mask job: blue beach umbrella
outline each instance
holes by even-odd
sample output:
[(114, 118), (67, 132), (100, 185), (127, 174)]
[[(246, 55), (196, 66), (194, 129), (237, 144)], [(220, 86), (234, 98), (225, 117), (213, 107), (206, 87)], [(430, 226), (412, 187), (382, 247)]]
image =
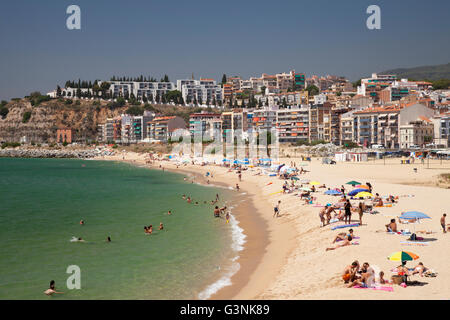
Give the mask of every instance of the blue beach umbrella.
[(424, 219), (431, 219), (431, 217), (430, 217), (424, 213), (416, 211), (408, 211), (410, 212), (406, 212), (401, 215), (400, 218), (405, 219), (412, 220), (417, 219), (415, 220)]
[(336, 190), (328, 190), (324, 193), (327, 195), (334, 195), (332, 196), (336, 195), (340, 195), (342, 193)]
[[(410, 211), (402, 214), (399, 218), (404, 219), (410, 220), (414, 220), (418, 221), (421, 219), (431, 219), (431, 217), (430, 217), (424, 213), (416, 211)], [(414, 234), (415, 232), (415, 223), (414, 225)]]

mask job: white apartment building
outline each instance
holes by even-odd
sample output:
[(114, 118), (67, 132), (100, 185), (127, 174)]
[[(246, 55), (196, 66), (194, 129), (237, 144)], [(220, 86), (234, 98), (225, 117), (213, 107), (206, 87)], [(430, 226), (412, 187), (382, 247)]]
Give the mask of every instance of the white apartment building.
[[(141, 100), (144, 96), (144, 94), (147, 99), (152, 96), (154, 101), (157, 96), (162, 96), (170, 91), (175, 90), (175, 85), (171, 82), (146, 82), (124, 81), (110, 81), (110, 88), (111, 94), (115, 97), (123, 96), (122, 97), (134, 95), (136, 99)], [(101, 82), (98, 83), (101, 85)]]
[(186, 103), (191, 103), (195, 101), (199, 103), (206, 104), (208, 101), (210, 104), (214, 101), (222, 101), (222, 89), (220, 85), (217, 85), (215, 80), (211, 79), (202, 79), (198, 80), (177, 80), (177, 87), (180, 92), (181, 91), (183, 99)]

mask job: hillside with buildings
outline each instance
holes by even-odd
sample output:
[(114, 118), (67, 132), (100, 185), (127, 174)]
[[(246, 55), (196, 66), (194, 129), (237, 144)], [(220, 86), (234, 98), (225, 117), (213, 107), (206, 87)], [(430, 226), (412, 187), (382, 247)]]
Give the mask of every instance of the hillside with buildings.
[(395, 74), (399, 78), (403, 78), (419, 80), (431, 80), (450, 79), (450, 63), (446, 64), (429, 66), (424, 66), (408, 68), (399, 68), (386, 71), (379, 73), (382, 74)]
[(27, 143), (58, 142), (93, 142), (124, 144), (147, 143), (164, 143), (178, 140), (179, 129), (186, 129), (192, 137), (201, 136), (204, 141), (233, 139), (242, 134), (242, 139), (250, 140), (268, 131), (275, 132), (279, 142), (294, 145), (329, 143), (339, 146), (357, 146), (370, 147), (374, 145), (390, 149), (404, 149), (428, 146), (448, 146), (450, 139), (450, 90), (436, 90), (433, 83), (428, 81), (416, 81), (400, 78), (395, 74), (373, 74), (368, 78), (362, 79), (356, 89), (345, 77), (333, 76), (311, 76), (291, 71), (272, 75), (264, 73), (259, 77), (242, 78), (238, 76), (228, 77), (224, 75), (220, 84), (210, 78), (186, 79), (170, 82), (167, 76), (158, 83), (155, 79), (137, 78), (113, 78), (107, 81), (68, 81), (65, 86), (43, 95), (35, 92), (28, 97), (7, 102), (3, 100), (0, 109), (0, 142), (23, 142)]

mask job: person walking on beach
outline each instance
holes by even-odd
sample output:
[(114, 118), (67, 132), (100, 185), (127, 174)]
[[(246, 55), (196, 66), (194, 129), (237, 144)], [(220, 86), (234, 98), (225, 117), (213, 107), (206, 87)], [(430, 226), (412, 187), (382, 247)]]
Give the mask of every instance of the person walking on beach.
[(444, 233), (448, 232), (446, 230), (446, 223), (445, 218), (446, 220), (446, 214), (444, 213), (440, 220), (441, 225), (443, 229), (443, 233)]
[[(351, 205), (350, 200), (347, 199), (347, 200), (344, 207), (345, 211), (344, 218), (344, 223), (346, 223), (350, 224), (351, 220)], [(347, 221), (348, 218), (348, 223)]]
[(236, 190), (239, 191), (240, 189), (239, 185), (237, 183), (236, 185)]
[(274, 213), (273, 217), (279, 217), (280, 207), (279, 209), (281, 201), (280, 199), (276, 205), (275, 205), (274, 209)]

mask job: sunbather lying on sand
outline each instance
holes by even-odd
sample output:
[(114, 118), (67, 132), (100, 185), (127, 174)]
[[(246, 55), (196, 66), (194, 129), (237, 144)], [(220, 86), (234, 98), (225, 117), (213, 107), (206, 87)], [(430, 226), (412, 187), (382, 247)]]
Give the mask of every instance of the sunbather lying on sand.
[(341, 247), (346, 246), (348, 246), (352, 244), (351, 241), (352, 241), (352, 237), (351, 236), (347, 236), (347, 238), (342, 241), (334, 247), (326, 248), (326, 251), (333, 250), (334, 250)]
[(339, 240), (344, 240), (347, 238), (345, 237), (351, 236), (353, 239), (355, 236), (353, 230), (354, 229), (349, 229), (348, 233), (342, 232), (338, 234), (335, 238), (332, 243), (333, 243), (333, 244)]
[(417, 266), (415, 267), (413, 273), (412, 271), (413, 276), (415, 274), (419, 274), (422, 278), (424, 273), (425, 272), (429, 269), (425, 267), (422, 262), (419, 262)]

